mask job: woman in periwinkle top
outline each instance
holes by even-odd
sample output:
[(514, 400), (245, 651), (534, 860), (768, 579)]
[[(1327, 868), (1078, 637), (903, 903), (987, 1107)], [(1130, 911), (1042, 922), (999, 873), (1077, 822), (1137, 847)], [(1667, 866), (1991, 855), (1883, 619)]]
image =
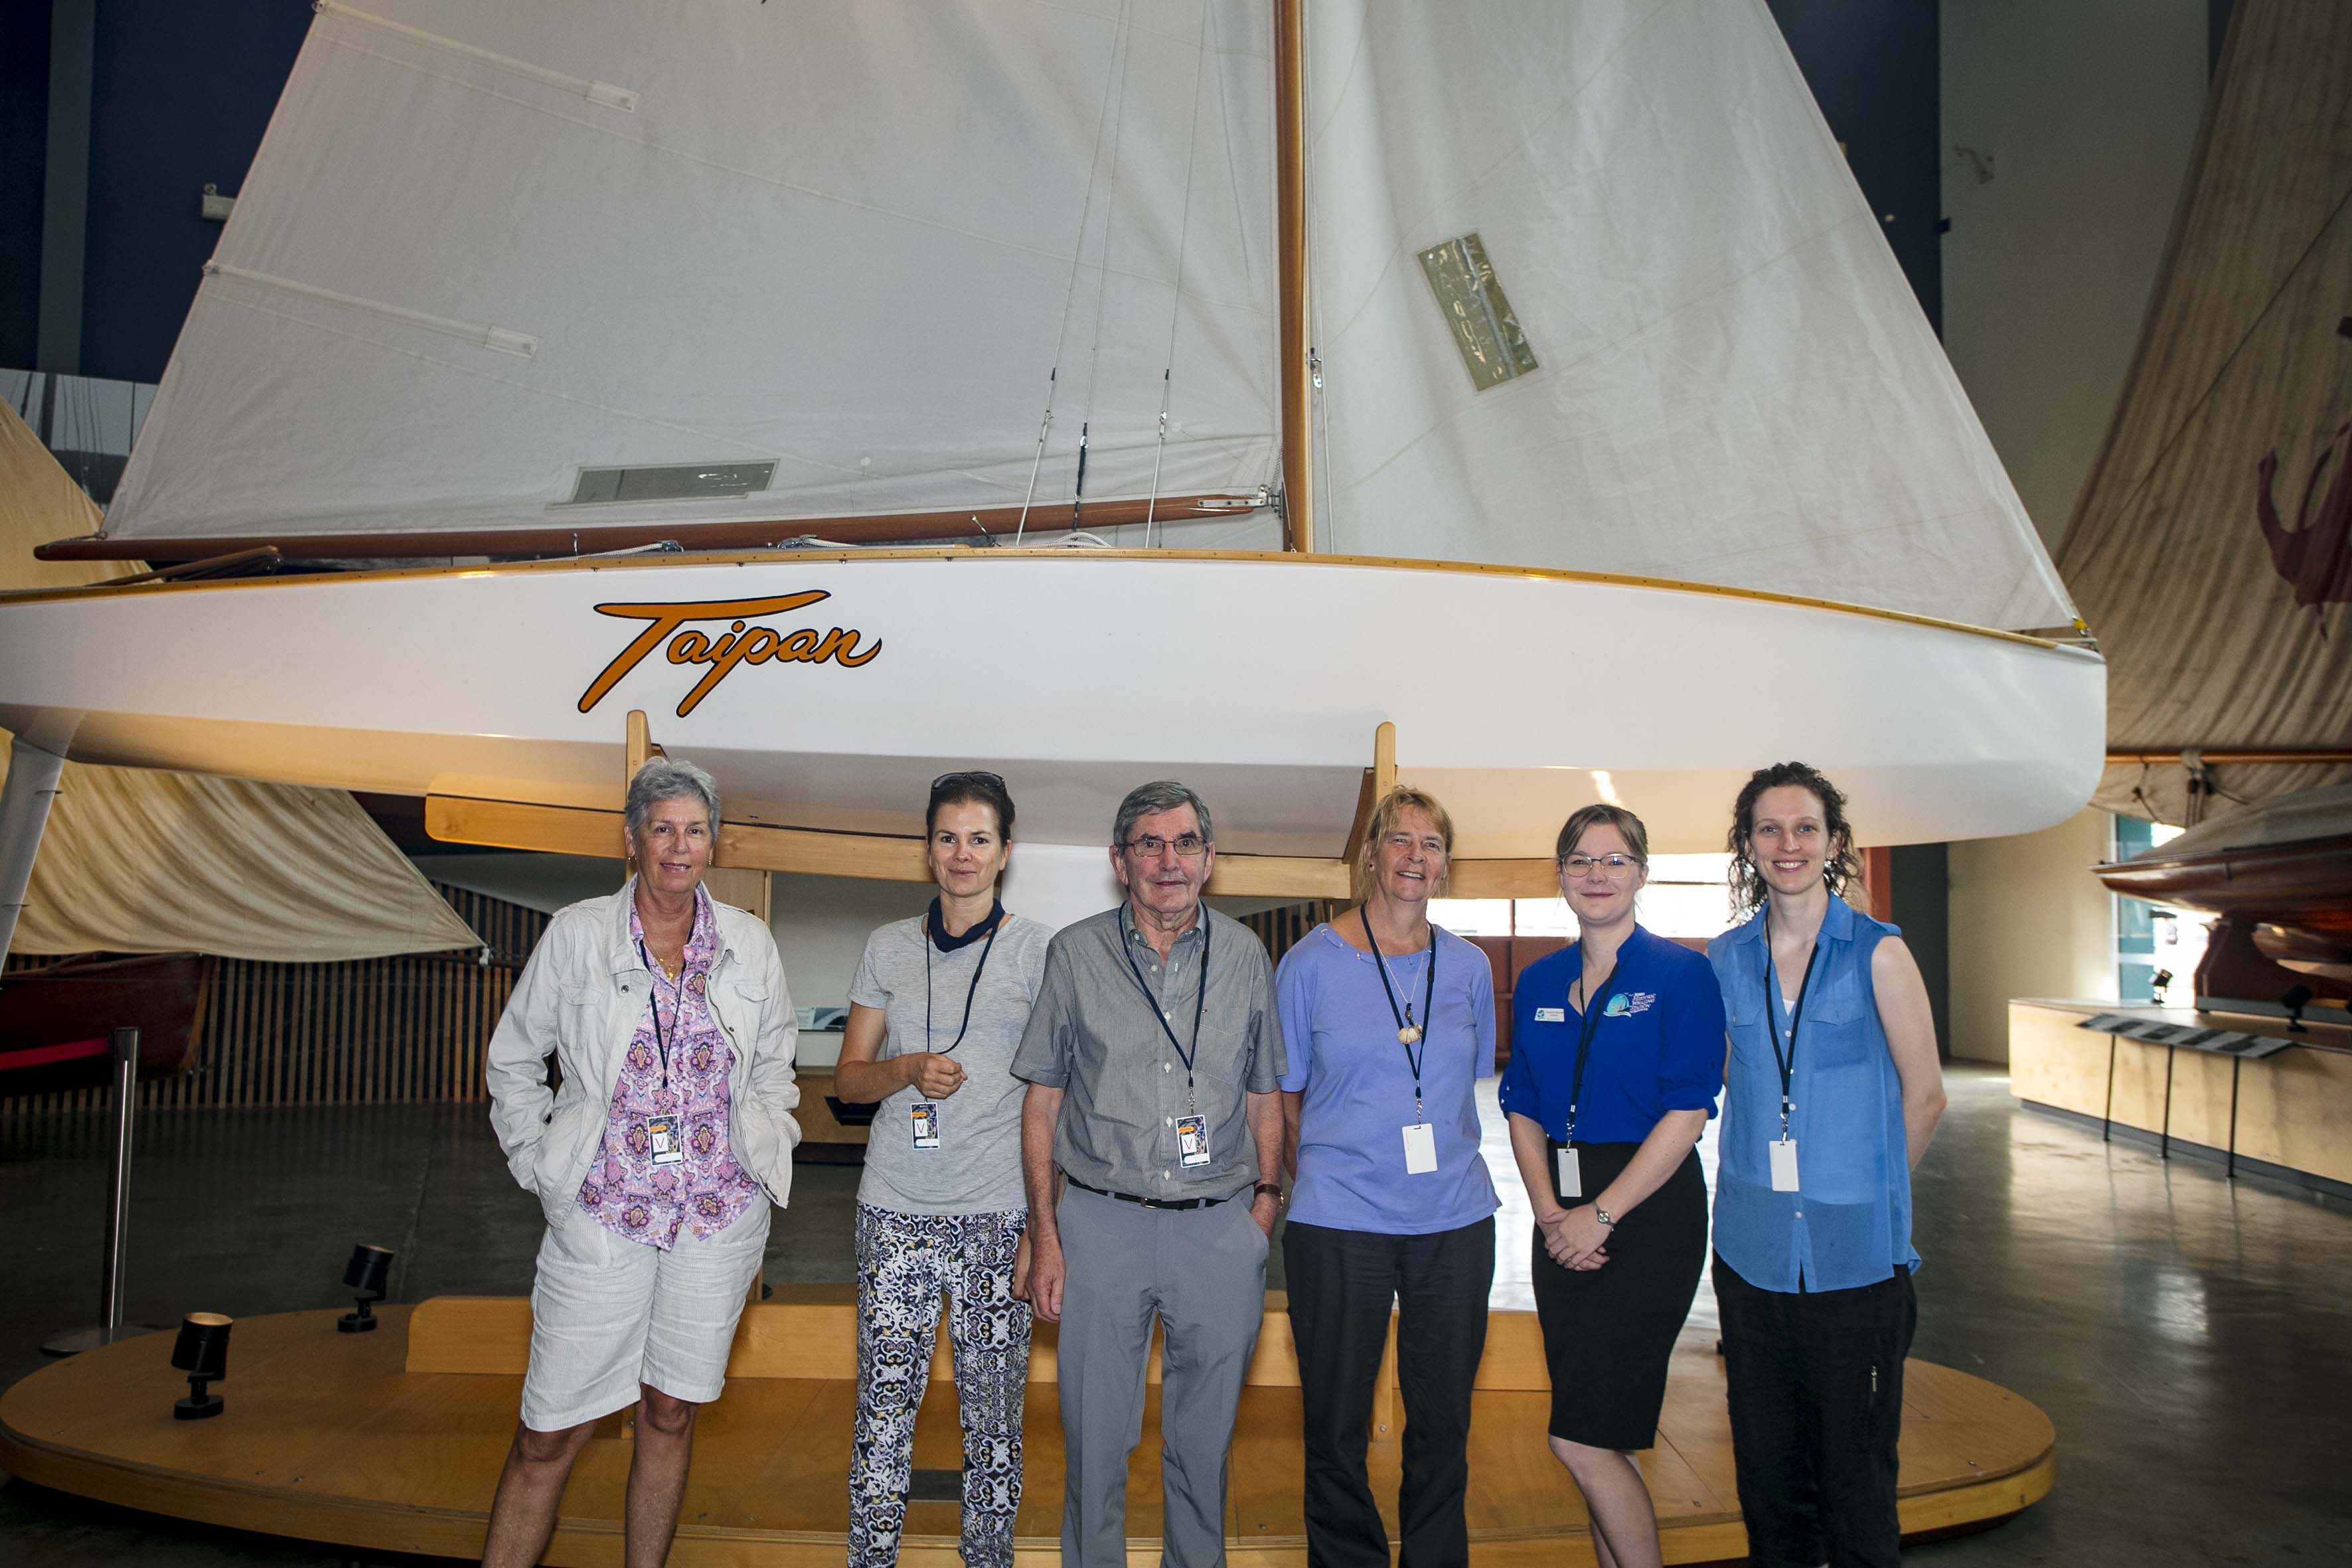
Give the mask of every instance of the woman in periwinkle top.
[(1305, 1520), (1314, 1568), (1388, 1568), (1390, 1545), (1366, 1472), (1368, 1428), (1392, 1301), (1398, 1308), (1398, 1377), (1405, 1410), (1401, 1498), (1401, 1568), (1463, 1568), (1468, 1560), (1465, 1501), (1473, 1382), (1484, 1347), (1494, 1261), (1495, 1193), (1483, 1159), (1474, 1083), (1493, 1071), (1495, 1036), (1491, 967), (1477, 947), (1431, 924), (1425, 904), (1444, 884), (1453, 834), (1445, 809), (1426, 793), (1399, 787), (1377, 803), (1365, 834), (1358, 907), (1315, 929), (1286, 954), (1276, 976), (1280, 1016), (1294, 1064), (1282, 1079), (1287, 1151), (1297, 1173), (1284, 1243), (1287, 1295), (1305, 1412)]
[(850, 1471), (849, 1568), (885, 1568), (897, 1561), (916, 1422), (945, 1295), (963, 1444), (961, 1549), (966, 1568), (1010, 1568), (1023, 1474), (1022, 1432), (1031, 1329), (1031, 1308), (1013, 1293), (1028, 1215), (1019, 1154), (1024, 1084), (1008, 1070), (1042, 983), (1050, 929), (1004, 910), (995, 892), (1009, 855), (1015, 808), (1001, 777), (969, 771), (934, 780), (927, 809), (927, 856), (940, 892), (923, 916), (886, 925), (871, 934), (856, 978), (835, 1085), (845, 1100), (881, 1102), (870, 1133), (856, 1210), (857, 1393)]
[(1731, 1054), (1718, 1165), (1713, 1276), (1721, 1316), (1737, 1483), (1754, 1563), (1891, 1566), (1900, 1554), (1895, 1490), (1904, 1363), (1916, 1322), (1909, 1173), (1925, 1152), (1945, 1104), (1932, 1016), (1921, 974), (1895, 929), (1853, 910), (1841, 896), (1858, 874), (1842, 793), (1812, 767), (1788, 762), (1756, 772), (1738, 796), (1728, 843), (1735, 908), (1753, 915), (1709, 947), (1729, 1017)]
[(1512, 1056), (1499, 1089), (1517, 1163), (1534, 1209), (1533, 1286), (1552, 1388), (1549, 1444), (1585, 1496), (1602, 1568), (1655, 1568), (1662, 1559), (1654, 1505), (1633, 1454), (1654, 1446), (1672, 1351), (1693, 1300), (1706, 1253), (1706, 1195), (1695, 1145), (1714, 1110), (1725, 1054), (1723, 1003), (1705, 957), (1642, 929), (1634, 916), (1649, 858), (1642, 821), (1621, 805), (1593, 805), (1571, 815), (1556, 840), (1561, 890), (1579, 923), (1579, 942), (1527, 967), (1515, 985)]

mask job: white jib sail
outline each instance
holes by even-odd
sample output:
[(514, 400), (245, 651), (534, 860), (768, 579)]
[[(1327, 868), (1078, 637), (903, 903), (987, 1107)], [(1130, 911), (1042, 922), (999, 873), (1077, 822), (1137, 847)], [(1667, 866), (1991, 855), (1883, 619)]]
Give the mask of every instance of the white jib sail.
[[(1325, 430), (1318, 549), (1643, 574), (1811, 595), (2011, 629), (2066, 626), (2072, 605), (1761, 0), (1466, 0), (1437, 6), (1310, 0), (1308, 58), (1312, 289)], [(1420, 258), (1425, 250), (1475, 234), (1537, 367), (1477, 391)]]
[[(822, 5), (612, 0), (327, 0), (312, 27), (183, 334), (108, 524), (121, 538), (430, 531), (806, 517), (1021, 504), (1030, 494), (1067, 519), (1085, 435), (1087, 499), (1256, 490), (1276, 469), (1269, 23), (1256, 0), (873, 0)], [(719, 477), (680, 499), (629, 500), (677, 489), (665, 464)], [(1054, 422), (1042, 465), (1037, 438), (1051, 391)]]

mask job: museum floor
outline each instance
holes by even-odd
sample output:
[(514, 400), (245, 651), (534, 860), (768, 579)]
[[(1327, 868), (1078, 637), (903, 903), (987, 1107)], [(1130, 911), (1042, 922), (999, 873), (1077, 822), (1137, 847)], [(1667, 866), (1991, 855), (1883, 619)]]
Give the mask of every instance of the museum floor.
[[(2180, 1162), (2014, 1108), (2000, 1075), (1962, 1068), (1948, 1075), (1953, 1107), (1918, 1184), (1921, 1325), (1915, 1354), (2000, 1382), (2046, 1410), (2059, 1428), (2058, 1488), (2043, 1503), (1983, 1534), (1914, 1548), (1910, 1559), (1937, 1568), (1989, 1563), (2179, 1564), (2352, 1562), (2352, 1486), (2341, 1458), (2352, 1447), (2352, 1211), (2345, 1202)], [(478, 1108), (384, 1107), (326, 1110), (160, 1114), (143, 1122), (134, 1190), (131, 1316), (160, 1322), (198, 1307), (243, 1315), (337, 1304), (340, 1267), (353, 1240), (397, 1247), (394, 1296), (526, 1292), (538, 1227), (535, 1205), (511, 1186)], [(37, 1368), (40, 1339), (91, 1318), (105, 1183), (103, 1131), (96, 1119), (0, 1121), (0, 1222), (14, 1238), (0, 1308), (0, 1384)], [(132, 1562), (169, 1568), (226, 1563), (341, 1563), (349, 1552), (138, 1515), (11, 1481), (0, 1486), (0, 1561), (30, 1568)], [(804, 1166), (770, 1245), (771, 1282), (846, 1279), (855, 1168)], [(1523, 1209), (1507, 1226), (1496, 1305), (1524, 1307)]]

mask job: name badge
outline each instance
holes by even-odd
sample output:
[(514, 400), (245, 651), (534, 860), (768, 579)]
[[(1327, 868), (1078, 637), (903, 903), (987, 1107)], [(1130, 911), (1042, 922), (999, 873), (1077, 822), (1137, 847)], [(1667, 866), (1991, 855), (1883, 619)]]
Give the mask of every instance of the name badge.
[(673, 1165), (683, 1162), (683, 1151), (677, 1117), (669, 1115), (650, 1117), (646, 1125), (650, 1152), (650, 1164), (656, 1166)]
[(1186, 1168), (1201, 1167), (1210, 1163), (1211, 1154), (1204, 1117), (1195, 1114), (1177, 1118), (1175, 1127), (1180, 1147), (1181, 1165)]
[(1407, 1173), (1433, 1173), (1438, 1167), (1433, 1125), (1424, 1122), (1406, 1125), (1402, 1128), (1405, 1154), (1405, 1167)]
[(913, 1146), (918, 1149), (939, 1149), (941, 1145), (938, 1105), (933, 1102), (917, 1102), (911, 1106), (911, 1118)]
[(1565, 1008), (1556, 1006), (1538, 1006), (1534, 1013), (1534, 1020), (1538, 1023), (1560, 1023), (1565, 1021)]
[(1563, 1198), (1581, 1197), (1580, 1173), (1578, 1150), (1563, 1144), (1556, 1152), (1556, 1163), (1559, 1189), (1559, 1195)]
[(1793, 1193), (1800, 1190), (1798, 1166), (1797, 1146), (1793, 1138), (1771, 1141), (1768, 1145), (1771, 1191)]

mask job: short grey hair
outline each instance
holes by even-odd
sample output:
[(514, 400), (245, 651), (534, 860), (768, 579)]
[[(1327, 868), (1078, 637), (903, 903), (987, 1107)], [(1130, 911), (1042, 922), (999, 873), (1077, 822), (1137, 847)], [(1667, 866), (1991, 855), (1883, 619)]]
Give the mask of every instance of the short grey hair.
[(1111, 847), (1124, 848), (1133, 826), (1142, 816), (1161, 813), (1189, 805), (1195, 812), (1200, 834), (1205, 841), (1213, 843), (1213, 831), (1209, 805), (1190, 787), (1175, 780), (1161, 780), (1139, 785), (1129, 793), (1120, 804), (1115, 821)]
[(642, 832), (646, 816), (656, 805), (671, 800), (691, 799), (704, 805), (714, 838), (721, 820), (719, 784), (709, 773), (690, 763), (657, 756), (647, 760), (631, 779), (625, 795), (625, 825), (632, 839)]

